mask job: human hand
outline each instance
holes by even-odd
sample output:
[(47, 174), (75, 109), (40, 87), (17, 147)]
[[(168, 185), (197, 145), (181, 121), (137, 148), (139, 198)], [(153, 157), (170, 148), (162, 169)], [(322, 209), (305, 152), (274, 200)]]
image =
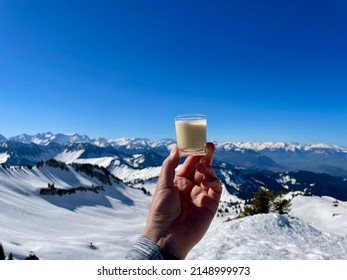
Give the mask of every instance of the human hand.
[(222, 190), (218, 179), (212, 166), (215, 149), (214, 143), (206, 143), (207, 154), (203, 156), (189, 156), (176, 174), (175, 169), (179, 163), (179, 153), (177, 147), (173, 147), (170, 154), (163, 163), (149, 213), (146, 226), (144, 230), (143, 235), (154, 241), (167, 252), (180, 259), (184, 259), (191, 249), (200, 241), (207, 231), (212, 220), (218, 208)]

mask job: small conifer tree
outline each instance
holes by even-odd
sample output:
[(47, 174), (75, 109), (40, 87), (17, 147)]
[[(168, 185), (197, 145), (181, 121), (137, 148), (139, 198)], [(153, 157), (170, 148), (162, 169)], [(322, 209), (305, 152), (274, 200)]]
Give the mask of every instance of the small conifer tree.
[(273, 202), (274, 211), (275, 211), (282, 215), (283, 214), (288, 214), (290, 210), (291, 204), (290, 200), (286, 199), (282, 199), (282, 197), (281, 197), (277, 199)]
[(1, 242), (0, 245), (0, 260), (5, 260), (5, 255), (4, 250)]
[(271, 202), (273, 200), (274, 196), (272, 192), (261, 188), (255, 193), (253, 202), (253, 206), (256, 213), (268, 213), (270, 212)]
[(257, 214), (262, 213), (276, 212), (280, 214), (288, 214), (290, 210), (291, 204), (291, 200), (283, 199), (283, 194), (278, 194), (276, 195), (272, 192), (261, 188), (256, 192), (252, 201), (252, 205), (245, 205), (244, 210), (240, 213), (240, 217), (248, 216)]
[(32, 252), (30, 252), (29, 256), (24, 259), (26, 260), (39, 260), (39, 258)]

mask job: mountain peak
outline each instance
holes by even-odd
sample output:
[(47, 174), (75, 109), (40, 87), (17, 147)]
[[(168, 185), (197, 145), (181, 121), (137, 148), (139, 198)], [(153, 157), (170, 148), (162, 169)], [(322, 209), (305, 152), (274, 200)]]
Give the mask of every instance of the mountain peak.
[(305, 151), (317, 149), (329, 149), (347, 153), (347, 148), (339, 147), (339, 146), (321, 143), (315, 144), (304, 144), (293, 142), (286, 142), (282, 141), (272, 142), (269, 141), (265, 142), (254, 142), (248, 141), (244, 142), (240, 141), (227, 141), (223, 142), (217, 143), (218, 147), (221, 147), (227, 150), (233, 149), (250, 150), (261, 152), (265, 150), (271, 151), (278, 150), (283, 150), (287, 152), (289, 151), (293, 152), (298, 151)]
[(0, 134), (0, 143), (7, 141), (7, 138)]
[(52, 142), (53, 143), (55, 143), (63, 145), (75, 142), (90, 142), (90, 138), (88, 136), (84, 135), (80, 135), (76, 133), (66, 134), (59, 133), (55, 134), (51, 132), (47, 132), (43, 133), (38, 133), (34, 135), (29, 135), (24, 133), (17, 136), (11, 137), (8, 139), (10, 140), (27, 144), (33, 143), (38, 145), (45, 146)]

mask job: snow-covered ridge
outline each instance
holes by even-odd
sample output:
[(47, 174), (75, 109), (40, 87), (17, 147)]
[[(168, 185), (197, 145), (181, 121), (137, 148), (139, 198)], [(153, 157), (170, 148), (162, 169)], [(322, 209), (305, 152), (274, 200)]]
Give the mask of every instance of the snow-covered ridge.
[(290, 152), (301, 151), (308, 151), (317, 149), (330, 150), (334, 150), (340, 152), (347, 153), (347, 148), (336, 146), (338, 145), (331, 145), (322, 143), (312, 144), (289, 143), (285, 142), (251, 142), (229, 141), (224, 142), (220, 142), (215, 145), (219, 148), (223, 148), (229, 150), (239, 148), (237, 149), (251, 150), (259, 152), (266, 150), (274, 151), (277, 150), (292, 151)]
[(272, 213), (270, 214), (261, 214), (231, 221), (226, 223), (219, 220), (215, 220), (213, 225), (201, 242), (188, 254), (188, 259), (215, 259), (219, 260), (223, 259), (236, 260), (280, 260), (287, 259), (306, 260), (347, 259), (347, 241), (346, 237), (322, 231), (308, 223), (300, 219)]
[[(113, 180), (111, 185), (104, 184), (95, 177), (76, 170), (72, 164), (63, 169), (45, 164), (40, 167), (0, 167), (0, 219), (2, 223), (0, 230), (1, 242), (7, 255), (11, 251), (15, 259), (23, 259), (32, 251), (41, 259), (63, 259), (67, 260), (98, 259), (122, 259), (131, 245), (143, 229), (152, 197), (132, 188), (127, 187), (121, 182)], [(293, 198), (290, 216), (274, 214), (261, 214), (227, 222), (225, 217), (215, 217), (205, 237), (188, 255), (188, 259), (342, 259), (347, 259), (347, 203), (330, 197), (310, 197), (298, 195)], [(39, 189), (46, 187), (50, 182), (58, 189), (69, 189), (78, 186), (104, 185), (103, 191), (95, 192), (77, 192), (71, 195), (39, 195)]]
[[(151, 197), (138, 190), (129, 187), (109, 175), (110, 183), (103, 183), (97, 173), (102, 174), (103, 170), (97, 167), (92, 167), (93, 176), (88, 175), (83, 166), (68, 165), (63, 168), (43, 164), (43, 166), (30, 168), (26, 167), (0, 167), (0, 239), (7, 256), (11, 251), (15, 259), (24, 259), (32, 251), (41, 259), (121, 259), (143, 228)], [(54, 184), (55, 190), (77, 190), (71, 194), (59, 195), (42, 195), (40, 191), (43, 188), (47, 189), (48, 184)], [(94, 187), (96, 191), (86, 190)], [(77, 189), (85, 186), (81, 192)]]
[[(14, 156), (45, 160), (53, 157), (62, 163), (49, 160), (57, 165), (40, 162), (32, 167), (15, 166), (10, 164), (0, 165), (0, 220), (3, 224), (0, 228), (0, 239), (7, 253), (13, 251), (15, 259), (23, 259), (31, 250), (42, 259), (121, 259), (136, 238), (142, 231), (152, 197), (137, 189), (144, 189), (153, 194), (160, 169), (159, 163), (164, 157), (156, 152), (167, 150), (174, 140), (151, 141), (144, 139), (128, 138), (114, 139), (112, 144), (98, 137), (99, 145), (93, 144), (94, 138), (87, 143), (76, 135), (70, 135), (73, 142), (61, 147), (55, 141), (44, 144), (25, 144), (8, 141), (9, 150), (2, 147), (0, 142), (0, 161)], [(347, 201), (322, 195), (318, 197), (297, 196), (293, 198), (292, 204), (291, 217), (272, 214), (254, 216), (225, 223), (226, 217), (215, 217), (207, 236), (191, 252), (189, 259), (347, 259)], [(243, 201), (240, 197), (236, 197), (234, 193), (249, 191), (262, 185), (269, 187), (273, 182), (289, 189), (299, 186), (316, 188), (312, 180), (323, 183), (321, 177), (305, 174), (303, 179), (296, 173), (284, 172), (277, 175), (271, 172), (267, 175), (255, 173), (250, 177), (239, 168), (225, 162), (217, 162), (216, 171), (223, 184), (223, 203), (236, 200)], [(70, 190), (80, 186), (88, 187), (103, 186), (103, 190), (96, 193), (79, 191), (70, 195), (57, 196), (41, 195), (40, 190), (54, 183), (54, 188)], [(104, 171), (111, 180), (111, 186), (101, 180)], [(243, 148), (237, 148), (245, 150), (244, 154), (257, 155), (256, 151), (250, 152)], [(91, 167), (95, 171), (92, 176), (87, 172)], [(133, 152), (123, 154), (122, 149)], [(58, 140), (51, 135), (49, 139)], [(68, 167), (61, 170), (60, 165)], [(114, 176), (124, 181), (117, 181)]]
[(10, 156), (8, 153), (0, 153), (0, 164), (5, 163), (8, 159)]
[[(92, 139), (86, 135), (82, 135), (75, 133), (67, 134), (59, 133), (55, 134), (50, 132), (40, 133), (35, 135), (21, 134), (17, 136), (7, 138), (0, 134), (0, 143), (10, 140), (28, 144), (29, 143), (34, 143), (38, 145), (47, 145), (50, 143), (55, 143), (63, 145), (79, 142), (85, 142), (93, 144), (100, 147), (112, 146), (130, 149), (149, 147), (153, 148), (165, 145), (170, 146), (175, 143), (175, 139), (170, 139), (152, 140), (144, 138), (131, 138), (125, 137), (110, 139), (99, 137)], [(277, 150), (281, 149), (287, 151), (307, 151), (316, 149), (335, 150), (335, 151), (347, 153), (347, 147), (343, 147), (322, 143), (308, 144), (281, 142), (254, 142), (248, 141), (244, 142), (240, 141), (224, 141), (222, 142), (215, 142), (216, 147), (228, 150), (233, 149), (237, 149), (258, 151), (269, 150)]]
[[(35, 135), (21, 134), (17, 136), (11, 137), (7, 140), (10, 140), (15, 141), (27, 144), (32, 143), (45, 146), (49, 144), (50, 143), (54, 143), (63, 145), (71, 143), (82, 142), (91, 142), (90, 138), (88, 136), (84, 135), (80, 135), (76, 133), (68, 134), (61, 134), (63, 133), (54, 134), (50, 132), (45, 132), (47, 133), (39, 133)], [(0, 140), (1, 142), (1, 138), (0, 136)]]
[(7, 139), (7, 138), (0, 134), (0, 145), (3, 141), (4, 143)]
[[(79, 160), (95, 158), (97, 162), (102, 162), (104, 157), (111, 165), (110, 158), (114, 159), (112, 165), (128, 165), (137, 169), (159, 166), (168, 154), (172, 146), (176, 143), (174, 139), (151, 140), (143, 138), (125, 138), (107, 139), (99, 137), (92, 139), (85, 135), (73, 134), (55, 134), (49, 132), (33, 135), (22, 134), (8, 139), (0, 136), (0, 164), (15, 165), (34, 165), (39, 161), (45, 161), (52, 158), (69, 163)], [(268, 170), (278, 172), (305, 170), (317, 173), (325, 173), (335, 176), (347, 178), (347, 148), (326, 144), (306, 144), (279, 142), (250, 142), (229, 141), (225, 142), (215, 142), (216, 149), (215, 161), (222, 162), (243, 168)]]

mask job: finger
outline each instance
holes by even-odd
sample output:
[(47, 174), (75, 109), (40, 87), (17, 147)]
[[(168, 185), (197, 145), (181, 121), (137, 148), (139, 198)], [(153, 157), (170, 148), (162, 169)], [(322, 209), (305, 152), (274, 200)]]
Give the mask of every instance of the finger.
[(206, 155), (202, 156), (200, 162), (205, 164), (212, 165), (213, 160), (215, 152), (215, 146), (212, 142), (208, 142), (207, 144), (206, 142)]
[(213, 167), (207, 164), (204, 164), (200, 162), (196, 165), (196, 170), (204, 176), (204, 178), (213, 177), (217, 177), (215, 171)]
[(187, 178), (191, 178), (193, 176), (196, 169), (196, 167), (197, 163), (201, 160), (201, 156), (189, 156), (184, 162), (183, 164), (177, 173), (177, 175), (183, 177)]
[(217, 210), (219, 205), (222, 192), (222, 190), (218, 178), (211, 178), (207, 179), (204, 179), (203, 182), (200, 187), (197, 186), (196, 185), (191, 194), (192, 196), (192, 200), (193, 200), (195, 204), (206, 209), (210, 212), (212, 216), (214, 216)]
[(201, 188), (205, 190), (210, 198), (216, 203), (213, 204), (218, 206), (221, 197), (222, 191), (222, 189), (220, 181), (217, 177), (211, 177), (209, 178), (203, 179), (201, 184)]
[(222, 192), (222, 189), (219, 183), (219, 187), (209, 188), (208, 192), (208, 196), (212, 198), (217, 204), (217, 205), (219, 204)]
[(172, 187), (175, 175), (175, 170), (179, 163), (179, 154), (177, 146), (174, 146), (171, 150), (171, 152), (169, 156), (163, 162), (158, 181), (156, 190), (158, 190)]
[(202, 156), (190, 156), (187, 158), (178, 172), (177, 175), (188, 178), (190, 178), (194, 175), (196, 168), (195, 170), (197, 162), (205, 163), (209, 165), (212, 165), (215, 150), (215, 146), (212, 142), (208, 142), (207, 144), (206, 142), (206, 155)]
[(211, 187), (208, 191), (208, 195), (203, 197), (201, 203), (203, 206), (203, 207), (207, 208), (212, 215), (213, 217), (217, 211), (221, 196), (221, 192), (217, 192), (212, 188)]
[(196, 171), (197, 171), (194, 176), (194, 179), (197, 184), (199, 184), (201, 183), (203, 179), (208, 178), (214, 177), (217, 178), (214, 168), (212, 166), (199, 162), (196, 166)]
[(201, 185), (204, 189), (208, 190), (211, 189), (215, 191), (213, 192), (221, 193), (222, 189), (221, 188), (220, 180), (216, 177), (211, 177), (209, 178), (203, 179)]

